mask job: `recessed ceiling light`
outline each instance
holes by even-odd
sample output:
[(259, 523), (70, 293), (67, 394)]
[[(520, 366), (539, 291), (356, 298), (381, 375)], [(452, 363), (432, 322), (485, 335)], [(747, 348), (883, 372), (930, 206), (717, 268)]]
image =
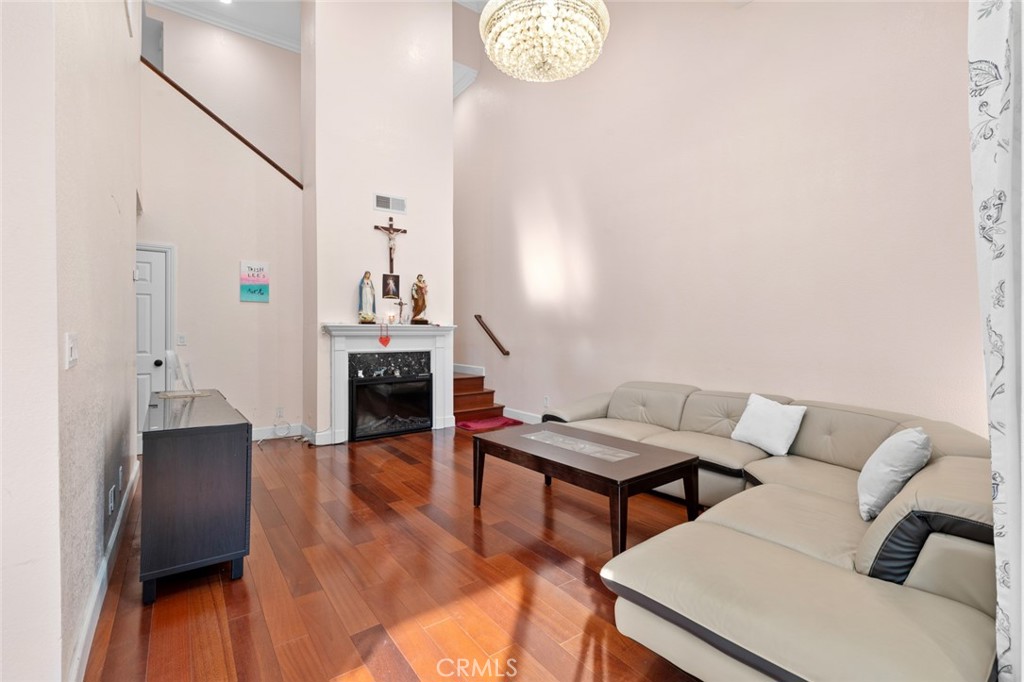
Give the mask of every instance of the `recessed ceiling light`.
[(221, 0), (219, 1), (223, 4), (232, 4), (232, 1), (234, 0)]

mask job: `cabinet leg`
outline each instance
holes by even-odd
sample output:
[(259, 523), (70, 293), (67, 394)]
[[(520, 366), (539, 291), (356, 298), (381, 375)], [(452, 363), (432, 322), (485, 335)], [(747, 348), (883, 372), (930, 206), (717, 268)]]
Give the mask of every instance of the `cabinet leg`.
[(143, 581), (142, 600), (144, 605), (152, 604), (156, 599), (156, 580), (154, 579)]
[(231, 561), (231, 579), (235, 580), (239, 579), (243, 577), (243, 558), (239, 557)]
[(552, 483), (552, 477), (549, 475), (545, 475), (544, 478), (544, 485), (550, 487)]

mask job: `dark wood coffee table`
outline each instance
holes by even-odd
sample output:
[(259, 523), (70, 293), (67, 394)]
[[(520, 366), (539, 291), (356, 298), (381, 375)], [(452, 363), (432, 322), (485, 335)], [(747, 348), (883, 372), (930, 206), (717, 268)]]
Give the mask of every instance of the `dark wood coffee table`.
[[(628, 497), (683, 478), (688, 520), (694, 520), (698, 513), (698, 457), (681, 452), (573, 428), (562, 424), (548, 423), (518, 426), (474, 436), (474, 507), (480, 506), (481, 500), (485, 455), (491, 455), (545, 475), (545, 486), (554, 478), (609, 497), (613, 555), (625, 551)], [(589, 449), (605, 448), (604, 452), (589, 454), (570, 449), (574, 446)]]

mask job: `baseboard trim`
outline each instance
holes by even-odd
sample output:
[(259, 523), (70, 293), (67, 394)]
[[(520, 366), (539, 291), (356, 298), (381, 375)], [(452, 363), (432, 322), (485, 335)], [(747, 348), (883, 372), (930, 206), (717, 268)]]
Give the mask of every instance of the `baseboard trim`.
[(542, 420), (541, 415), (536, 414), (513, 409), (505, 407), (504, 412), (504, 416), (522, 421), (528, 424), (536, 424), (541, 423)]
[(299, 435), (300, 435), (315, 446), (329, 445), (337, 442), (332, 439), (332, 431), (329, 429), (319, 432), (314, 431), (314, 429), (305, 424), (301, 424)]
[(453, 372), (476, 376), (485, 376), (485, 368), (481, 366), (466, 365), (465, 364), (453, 364)]
[(295, 437), (304, 435), (305, 427), (301, 424), (288, 424), (288, 432), (282, 435), (276, 432), (276, 426), (266, 426), (253, 428), (252, 433), (252, 439), (254, 442), (264, 440)]
[[(122, 503), (102, 560), (99, 565), (87, 606), (87, 615), (79, 630), (79, 636), (73, 651), (67, 679), (76, 682), (83, 682), (88, 653), (91, 649), (110, 578), (114, 568), (114, 561), (125, 531), (125, 520), (138, 480), (140, 468), (137, 459), (133, 459), (134, 467), (122, 498)], [(126, 581), (131, 576), (125, 576)]]

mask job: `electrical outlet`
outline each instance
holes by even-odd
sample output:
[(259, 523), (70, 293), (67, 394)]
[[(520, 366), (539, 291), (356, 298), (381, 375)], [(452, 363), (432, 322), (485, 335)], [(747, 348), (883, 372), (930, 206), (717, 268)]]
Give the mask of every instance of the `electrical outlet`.
[(116, 490), (116, 486), (112, 486), (108, 492), (108, 516), (112, 514), (114, 510)]
[(176, 346), (187, 346), (187, 339), (186, 334), (182, 333), (176, 334)]
[(118, 492), (121, 492), (123, 489), (123, 465), (120, 465), (118, 472), (118, 482), (117, 484)]
[(275, 417), (278, 419), (283, 419), (284, 417), (284, 411), (283, 407), (277, 407)]
[(543, 399), (543, 406), (545, 409), (549, 407), (549, 403), (550, 401), (549, 396), (545, 395)]

